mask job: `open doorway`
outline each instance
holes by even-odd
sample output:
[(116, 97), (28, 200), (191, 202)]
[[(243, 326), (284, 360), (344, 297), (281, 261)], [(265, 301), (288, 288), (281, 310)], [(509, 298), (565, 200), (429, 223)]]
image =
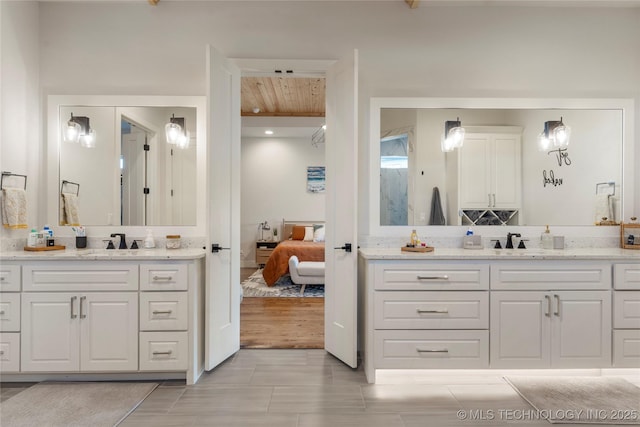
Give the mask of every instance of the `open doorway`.
[[(243, 299), (240, 310), (240, 346), (246, 348), (324, 348), (324, 286), (303, 286), (292, 281), (288, 270), (278, 278), (271, 274), (265, 279), (264, 272), (273, 270), (273, 254), (277, 247), (291, 238), (293, 222), (310, 227), (324, 224), (324, 193), (309, 189), (309, 171), (324, 170), (325, 162), (323, 133), (325, 102), (325, 81), (323, 73), (274, 73), (243, 73), (241, 88), (242, 93), (241, 204), (241, 268), (240, 277), (243, 288)], [(306, 255), (297, 253), (302, 262)], [(281, 263), (284, 258), (276, 251)]]

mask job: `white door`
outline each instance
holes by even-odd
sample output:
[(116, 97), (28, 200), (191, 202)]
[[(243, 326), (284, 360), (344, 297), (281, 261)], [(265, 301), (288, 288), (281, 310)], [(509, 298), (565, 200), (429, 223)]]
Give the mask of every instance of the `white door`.
[(21, 370), (26, 371), (77, 371), (79, 367), (79, 298), (77, 294), (71, 293), (23, 293), (22, 297)]
[(80, 296), (79, 316), (80, 320), (80, 371), (119, 371), (138, 370), (138, 292), (104, 292), (102, 293), (89, 293)]
[(327, 227), (325, 247), (325, 349), (351, 367), (357, 367), (357, 169), (357, 152), (358, 142), (357, 121), (358, 59), (356, 50), (353, 57), (339, 61), (329, 68), (326, 75), (326, 176), (326, 221)]
[(145, 178), (147, 174), (147, 167), (145, 159), (145, 152), (144, 147), (146, 143), (146, 132), (131, 123), (131, 133), (122, 135), (122, 147), (121, 147), (123, 167), (121, 170), (121, 199), (122, 225), (147, 225), (145, 214), (145, 201), (148, 197), (143, 191), (147, 184)]
[(461, 209), (485, 209), (491, 205), (491, 186), (489, 170), (490, 160), (490, 143), (488, 135), (466, 135), (463, 148), (458, 149), (459, 155), (460, 203)]
[[(210, 370), (239, 350), (240, 338), (240, 211), (240, 70), (213, 48), (209, 46), (207, 63), (208, 67), (208, 167), (208, 181), (210, 190), (208, 215), (210, 244), (207, 256), (206, 324), (206, 369)], [(215, 252), (211, 251), (214, 244), (224, 249)]]
[(552, 327), (552, 367), (559, 368), (604, 367), (611, 366), (611, 293), (607, 291), (566, 291), (562, 292), (553, 292), (554, 305)]
[(492, 168), (491, 166), (492, 180), (492, 190), (493, 194), (491, 206), (495, 208), (516, 208), (520, 206), (520, 196), (522, 192), (521, 185), (521, 137), (518, 135), (494, 135), (493, 138)]

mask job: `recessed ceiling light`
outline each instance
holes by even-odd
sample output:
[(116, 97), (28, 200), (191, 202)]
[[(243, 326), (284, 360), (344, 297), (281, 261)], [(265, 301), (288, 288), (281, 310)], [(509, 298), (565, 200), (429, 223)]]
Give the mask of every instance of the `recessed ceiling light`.
[(271, 130), (265, 130), (265, 134), (270, 135), (272, 135), (274, 132)]

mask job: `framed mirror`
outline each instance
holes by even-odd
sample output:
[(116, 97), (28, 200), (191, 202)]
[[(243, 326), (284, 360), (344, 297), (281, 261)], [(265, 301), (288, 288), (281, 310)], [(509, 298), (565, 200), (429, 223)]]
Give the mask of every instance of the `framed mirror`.
[[(472, 226), (481, 225), (536, 226), (549, 224), (556, 226), (590, 226), (602, 221), (603, 211), (609, 212), (607, 220), (614, 224), (630, 216), (633, 205), (632, 151), (633, 137), (628, 118), (633, 115), (633, 101), (627, 100), (481, 99), (371, 98), (370, 227), (372, 235), (384, 235), (399, 226), (414, 227), (434, 225)], [(565, 147), (540, 150), (537, 140), (547, 121), (561, 121), (572, 128), (570, 144)], [(443, 150), (444, 123), (458, 121), (465, 130), (464, 145), (451, 151)], [(607, 209), (602, 210), (602, 203), (607, 203)]]
[[(205, 140), (204, 97), (80, 96), (50, 96), (48, 104), (48, 138), (47, 145), (49, 156), (47, 222), (61, 225), (81, 224), (87, 226), (159, 226), (192, 227), (203, 223), (204, 199), (203, 180), (198, 179), (199, 174), (204, 174)], [(86, 135), (89, 127), (95, 141), (88, 143), (80, 138), (79, 142), (69, 141), (66, 132), (70, 123), (80, 122), (80, 132)], [(176, 118), (180, 120), (182, 140), (180, 145), (167, 143), (164, 127), (171, 122), (177, 122)]]

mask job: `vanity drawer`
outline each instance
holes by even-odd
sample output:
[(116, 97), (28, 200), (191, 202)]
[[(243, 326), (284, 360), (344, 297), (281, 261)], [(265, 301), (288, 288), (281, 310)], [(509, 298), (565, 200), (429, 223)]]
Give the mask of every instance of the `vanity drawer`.
[(44, 263), (37, 265), (23, 265), (23, 291), (133, 291), (138, 290), (138, 266), (134, 264), (129, 264), (107, 261), (94, 263), (82, 262), (69, 263), (59, 262)]
[(20, 333), (0, 333), (0, 372), (18, 372), (20, 365)]
[(10, 265), (2, 264), (0, 267), (0, 292), (19, 292), (21, 288), (20, 265)]
[(374, 286), (376, 290), (456, 290), (483, 290), (489, 287), (489, 265), (458, 264), (460, 265), (420, 263), (411, 262), (409, 263), (383, 263), (375, 265), (375, 279)]
[(154, 290), (158, 291), (167, 290), (188, 290), (188, 273), (186, 264), (140, 264), (140, 286), (141, 290)]
[(21, 294), (17, 293), (0, 293), (0, 331), (5, 332), (20, 332), (20, 300)]
[(488, 331), (484, 330), (463, 331), (459, 330), (417, 331), (405, 331), (401, 330), (389, 331), (382, 331), (374, 332), (374, 342), (375, 366), (382, 369), (391, 368), (419, 369), (424, 368), (489, 368), (489, 340)]
[(140, 332), (140, 371), (185, 371), (188, 367), (188, 337), (187, 332)]
[(614, 264), (614, 289), (640, 290), (640, 264)]
[(618, 368), (624, 367), (633, 368), (640, 366), (640, 330), (613, 330), (613, 367)]
[(590, 262), (580, 262), (548, 261), (537, 265), (533, 263), (524, 264), (516, 263), (497, 263), (491, 265), (491, 289), (510, 290), (592, 290), (598, 289), (605, 290), (611, 289), (611, 264), (602, 264)]
[(615, 291), (614, 294), (613, 327), (617, 329), (640, 329), (640, 291)]
[(140, 331), (182, 330), (187, 330), (188, 326), (188, 294), (185, 292), (142, 292), (140, 295)]
[(489, 301), (488, 292), (479, 291), (475, 292), (431, 292), (408, 291), (404, 292), (375, 292), (375, 312), (374, 325), (376, 329), (488, 329), (488, 323)]

